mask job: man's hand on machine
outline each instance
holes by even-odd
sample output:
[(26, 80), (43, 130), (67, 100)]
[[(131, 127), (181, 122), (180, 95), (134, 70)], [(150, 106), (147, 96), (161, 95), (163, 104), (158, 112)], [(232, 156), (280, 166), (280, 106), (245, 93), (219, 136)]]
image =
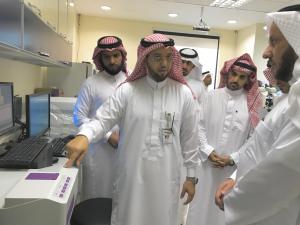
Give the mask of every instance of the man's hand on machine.
[(66, 145), (68, 151), (68, 155), (67, 155), (69, 159), (64, 166), (68, 168), (74, 166), (74, 165), (79, 166), (84, 157), (84, 156), (88, 150), (88, 146), (89, 144), (88, 139), (86, 136), (82, 135), (78, 135)]

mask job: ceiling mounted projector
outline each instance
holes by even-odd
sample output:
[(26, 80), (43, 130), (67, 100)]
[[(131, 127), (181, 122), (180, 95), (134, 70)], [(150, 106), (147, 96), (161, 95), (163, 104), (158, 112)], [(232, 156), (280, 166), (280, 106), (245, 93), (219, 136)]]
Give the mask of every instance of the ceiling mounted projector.
[(204, 9), (205, 8), (201, 7), (201, 14), (199, 23), (197, 25), (193, 26), (193, 30), (202, 31), (206, 32), (210, 31), (210, 29), (206, 22), (203, 19), (203, 13)]

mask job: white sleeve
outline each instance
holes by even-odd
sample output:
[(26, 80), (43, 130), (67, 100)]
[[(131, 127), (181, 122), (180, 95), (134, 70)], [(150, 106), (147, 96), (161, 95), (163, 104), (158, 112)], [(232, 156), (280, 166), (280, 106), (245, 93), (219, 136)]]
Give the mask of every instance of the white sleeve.
[(256, 164), (257, 157), (255, 155), (253, 149), (254, 149), (258, 146), (256, 145), (261, 142), (260, 138), (257, 134), (255, 131), (252, 136), (248, 139), (246, 141), (238, 150), (238, 151), (231, 153), (230, 156), (233, 160), (237, 167), (240, 163), (240, 157), (243, 164), (245, 160), (245, 157), (248, 163)]
[(214, 147), (209, 145), (207, 141), (205, 125), (205, 118), (207, 114), (205, 113), (206, 111), (205, 107), (208, 105), (207, 95), (200, 99), (202, 99), (202, 103), (200, 104), (199, 111), (198, 133), (198, 136), (200, 143), (199, 155), (202, 162), (206, 161), (214, 149)]
[(237, 174), (237, 170), (235, 170), (231, 175), (229, 178), (235, 181), (236, 181)]
[(265, 219), (277, 213), (284, 208), (288, 206), (291, 201), (300, 196), (300, 156), (299, 152), (300, 140), (300, 132), (296, 127), (288, 129), (286, 134), (280, 136), (265, 159), (263, 160), (238, 180), (235, 187), (224, 199), (225, 207), (225, 217), (226, 225), (242, 225), (255, 223)]
[(230, 156), (236, 165), (237, 164), (239, 163), (239, 152), (237, 151), (238, 152), (234, 152), (230, 154)]
[(89, 111), (91, 107), (92, 98), (91, 97), (92, 93), (91, 87), (85, 82), (82, 86), (79, 93), (76, 103), (74, 107), (73, 116), (73, 120), (74, 124), (76, 127), (80, 127), (82, 124), (90, 121), (90, 118), (88, 118)]
[(126, 106), (126, 95), (124, 90), (123, 85), (117, 89), (117, 91), (104, 102), (101, 107), (97, 110), (96, 115), (90, 122), (83, 124), (80, 128), (79, 134), (85, 135), (88, 138), (89, 142), (95, 142), (103, 138), (108, 131), (112, 129), (115, 125), (120, 123), (123, 114)]
[(184, 165), (187, 169), (187, 176), (191, 177), (195, 177), (196, 175), (196, 168), (199, 163), (198, 138), (197, 140), (198, 130), (197, 119), (197, 115), (195, 116), (197, 104), (196, 100), (194, 100), (191, 94), (185, 103), (182, 115), (182, 120), (180, 132), (180, 140), (184, 162)]

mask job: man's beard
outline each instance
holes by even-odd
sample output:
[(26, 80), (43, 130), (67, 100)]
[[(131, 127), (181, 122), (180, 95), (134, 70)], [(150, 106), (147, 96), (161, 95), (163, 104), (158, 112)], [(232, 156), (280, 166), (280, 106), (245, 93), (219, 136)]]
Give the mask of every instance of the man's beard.
[(160, 82), (166, 79), (170, 70), (167, 73), (167, 74), (160, 74), (152, 69), (148, 64), (147, 66), (147, 74), (149, 74), (156, 82)]
[(242, 89), (241, 85), (240, 87), (239, 84), (236, 82), (230, 82), (232, 83), (227, 83), (226, 87), (230, 90), (234, 91)]
[(295, 52), (292, 48), (293, 47), (289, 46), (282, 56), (281, 63), (280, 67), (275, 75), (275, 77), (277, 80), (281, 80), (286, 82), (290, 81), (293, 75), (294, 65), (297, 59), (297, 56)]
[(117, 75), (124, 67), (124, 61), (122, 61), (121, 65), (119, 65), (116, 69), (112, 69), (112, 67), (108, 67), (103, 63), (101, 59), (100, 60), (100, 61), (104, 70), (109, 74), (113, 76)]
[(183, 76), (187, 76), (189, 73), (188, 74), (187, 70), (183, 69)]

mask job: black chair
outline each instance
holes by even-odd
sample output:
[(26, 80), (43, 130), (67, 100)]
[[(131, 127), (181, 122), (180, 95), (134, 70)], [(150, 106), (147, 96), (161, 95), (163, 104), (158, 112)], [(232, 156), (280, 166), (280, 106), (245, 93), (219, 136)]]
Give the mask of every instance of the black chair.
[(110, 225), (111, 214), (112, 210), (112, 199), (108, 198), (92, 198), (94, 199), (89, 199), (82, 202), (75, 206), (73, 212), (71, 219), (71, 225)]

